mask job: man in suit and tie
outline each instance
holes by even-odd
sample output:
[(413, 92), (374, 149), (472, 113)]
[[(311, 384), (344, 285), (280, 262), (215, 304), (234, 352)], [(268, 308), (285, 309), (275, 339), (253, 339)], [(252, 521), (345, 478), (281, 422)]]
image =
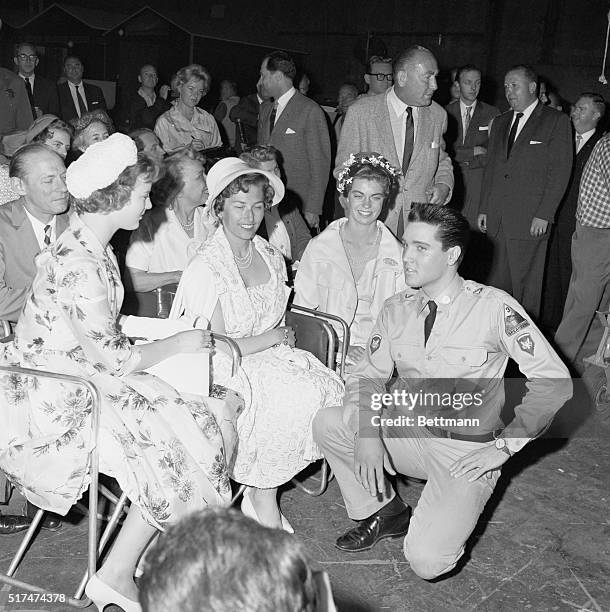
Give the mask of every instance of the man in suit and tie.
[(537, 97), (537, 75), (530, 67), (519, 65), (507, 71), (504, 82), (505, 94), (511, 109), (494, 119), (489, 136), (488, 159), (483, 179), (479, 220), (479, 228), (491, 238), (494, 248), (489, 283), (512, 294), (535, 320), (539, 317), (544, 269), (550, 227), (569, 180), (572, 166), (573, 150), (571, 126), (567, 116), (540, 103)]
[(556, 213), (556, 222), (552, 230), (549, 244), (542, 301), (542, 316), (543, 324), (550, 329), (556, 330), (561, 320), (568, 290), (572, 269), (571, 250), (572, 236), (575, 230), (579, 187), (583, 171), (594, 147), (603, 134), (598, 125), (605, 113), (605, 100), (600, 94), (585, 92), (580, 95), (571, 112), (571, 120), (574, 127), (574, 164), (566, 192)]
[(39, 60), (35, 48), (31, 43), (24, 42), (15, 46), (14, 62), (18, 72), (18, 76), (23, 79), (26, 89), (32, 112), (32, 121), (43, 114), (48, 114), (59, 115), (59, 105), (56, 84), (49, 80), (35, 73), (36, 68), (39, 64)]
[(469, 248), (460, 269), (462, 275), (467, 278), (479, 281), (484, 279), (486, 260), (490, 257), (487, 240), (478, 230), (477, 222), (483, 174), (487, 159), (487, 152), (489, 125), (492, 119), (501, 113), (498, 109), (478, 99), (481, 85), (481, 70), (470, 63), (457, 70), (456, 77), (459, 98), (449, 103), (446, 107), (448, 118), (447, 141), (449, 154), (454, 162), (455, 184), (452, 201), (469, 222), (471, 229)]
[(401, 239), (404, 231), (405, 219), (413, 202), (426, 202), (443, 205), (449, 201), (454, 182), (452, 163), (445, 150), (443, 135), (447, 127), (447, 115), (444, 109), (431, 100), (437, 86), (438, 65), (433, 55), (426, 47), (413, 46), (401, 53), (394, 63), (394, 84), (385, 94), (359, 98), (348, 110), (342, 129), (337, 153), (334, 175), (338, 176), (343, 164), (350, 155), (363, 151), (372, 151), (382, 154), (396, 167), (401, 167), (404, 175), (397, 197), (385, 220), (385, 224)]
[[(35, 258), (45, 248), (54, 242), (67, 226), (68, 222), (66, 212), (68, 205), (68, 194), (65, 182), (65, 168), (62, 158), (54, 151), (41, 144), (35, 143), (20, 148), (11, 159), (9, 170), (13, 190), (20, 195), (19, 199), (0, 207), (0, 319), (16, 324), (36, 273)], [(0, 515), (0, 534), (12, 534), (27, 528), (38, 509), (27, 501), (24, 506), (24, 516), (10, 515)], [(57, 515), (48, 513), (41, 524), (43, 528), (55, 531), (61, 527), (61, 519)], [(0, 472), (0, 486), (4, 488), (5, 477)]]
[(107, 106), (102, 90), (95, 85), (84, 83), (83, 78), (84, 67), (80, 59), (74, 56), (67, 56), (64, 61), (64, 71), (67, 81), (57, 86), (60, 108), (61, 118), (66, 122), (80, 116), (88, 111), (99, 110), (106, 110)]
[(19, 199), (0, 207), (0, 319), (13, 323), (17, 321), (36, 271), (34, 260), (41, 250), (55, 241), (67, 226), (67, 215), (63, 214), (68, 208), (68, 194), (65, 183), (65, 168), (62, 157), (42, 144), (30, 144), (18, 150), (11, 160), (9, 171), (13, 190), (20, 195)]
[(459, 170), (461, 181), (460, 189), (455, 188), (452, 200), (461, 206), (461, 211), (473, 228), (477, 226), (478, 211), (483, 173), (487, 160), (488, 133), (490, 121), (500, 113), (498, 109), (478, 99), (481, 83), (481, 72), (475, 65), (466, 65), (458, 70), (456, 79), (459, 90), (459, 99), (451, 102), (446, 107), (448, 118), (447, 140), (449, 153)]
[(284, 51), (274, 51), (264, 58), (261, 66), (259, 82), (262, 96), (274, 99), (262, 104), (259, 115), (257, 144), (266, 144), (274, 146), (280, 152), (286, 180), (287, 198), (294, 201), (301, 210), (306, 221), (311, 229), (319, 228), (319, 221), (323, 206), (326, 187), (329, 179), (331, 155), (329, 130), (325, 114), (319, 105), (296, 90), (293, 85), (296, 69), (293, 59)]

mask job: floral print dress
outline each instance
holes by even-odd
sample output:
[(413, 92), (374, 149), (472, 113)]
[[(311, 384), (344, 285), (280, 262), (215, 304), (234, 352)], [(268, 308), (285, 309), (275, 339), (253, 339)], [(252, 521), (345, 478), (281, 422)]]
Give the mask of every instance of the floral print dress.
[[(245, 409), (238, 419), (238, 445), (231, 475), (238, 482), (260, 488), (273, 488), (287, 482), (309, 464), (322, 456), (312, 437), (312, 421), (318, 410), (342, 404), (343, 384), (338, 376), (308, 352), (281, 344), (259, 352), (243, 356), (241, 369), (236, 377), (231, 377), (230, 362), (224, 353), (216, 351), (213, 357), (213, 375), (215, 380), (239, 392), (245, 399)], [(190, 320), (199, 317), (210, 320), (217, 303), (221, 304), (227, 335), (234, 338), (242, 338), (261, 334), (283, 323), (290, 290), (286, 285), (286, 270), (282, 253), (259, 236), (254, 237), (253, 244), (269, 269), (270, 277), (266, 283), (246, 288), (236, 265), (222, 226), (202, 247), (186, 268), (178, 288), (171, 317), (183, 315)]]
[[(101, 395), (99, 443), (100, 471), (115, 478), (149, 523), (157, 527), (208, 505), (229, 504), (231, 493), (228, 470), (236, 439), (235, 421), (244, 404), (237, 394), (217, 386), (211, 397), (181, 395), (156, 376), (137, 370), (140, 354), (116, 325), (123, 295), (117, 263), (109, 246), (105, 248), (76, 214), (69, 227), (50, 249), (44, 250), (36, 259), (37, 271), (32, 290), (17, 325), (13, 346), (3, 345), (3, 361), (26, 367), (82, 376), (96, 385)], [(70, 383), (14, 375), (0, 375), (0, 418), (4, 426), (0, 435), (0, 467), (32, 503), (64, 515), (88, 486), (89, 454), (92, 448), (91, 425), (91, 401), (88, 393)]]

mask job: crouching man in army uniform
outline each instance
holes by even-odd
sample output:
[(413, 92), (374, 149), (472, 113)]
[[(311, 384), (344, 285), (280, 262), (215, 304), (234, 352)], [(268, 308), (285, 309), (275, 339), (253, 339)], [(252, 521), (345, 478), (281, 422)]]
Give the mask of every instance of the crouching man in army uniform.
[[(427, 204), (415, 204), (409, 213), (403, 260), (408, 286), (420, 288), (395, 295), (385, 303), (371, 335), (365, 354), (346, 381), (344, 405), (318, 412), (314, 422), (314, 436), (336, 476), (344, 498), (348, 515), (360, 523), (337, 540), (336, 547), (350, 553), (369, 549), (383, 538), (404, 536), (404, 555), (417, 575), (429, 580), (454, 568), (499, 477), (499, 468), (529, 441), (544, 431), (557, 411), (573, 395), (568, 370), (517, 301), (503, 291), (462, 279), (457, 273), (469, 232), (468, 222), (451, 208)], [(451, 426), (433, 419), (421, 426), (414, 412), (410, 423), (401, 428), (386, 426), (379, 417), (392, 411), (377, 412), (370, 399), (382, 397), (395, 367), (405, 387), (413, 390), (412, 380), (451, 379), (482, 390), (484, 399), (476, 413), (481, 424), (475, 427)], [(499, 415), (504, 404), (504, 374), (509, 356), (517, 362), (527, 379), (527, 393), (516, 403), (513, 420), (504, 428)], [(398, 498), (385, 477), (384, 470), (391, 474), (398, 472), (427, 481), (411, 519), (411, 509)]]

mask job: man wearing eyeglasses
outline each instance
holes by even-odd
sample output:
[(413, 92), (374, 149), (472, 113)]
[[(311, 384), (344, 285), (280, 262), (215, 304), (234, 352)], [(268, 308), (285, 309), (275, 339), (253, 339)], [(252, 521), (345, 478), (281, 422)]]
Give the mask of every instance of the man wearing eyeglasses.
[(445, 150), (444, 134), (447, 127), (447, 112), (431, 99), (437, 88), (438, 65), (434, 56), (428, 49), (416, 44), (402, 52), (395, 61), (393, 67), (393, 85), (382, 94), (362, 97), (349, 107), (343, 126), (336, 156), (334, 175), (338, 177), (344, 162), (353, 154), (363, 151), (375, 152), (384, 156), (396, 167), (402, 169), (402, 177), (397, 196), (383, 222), (400, 240), (403, 236), (406, 218), (413, 202), (426, 202), (443, 206), (449, 201), (454, 183), (452, 163)]
[(52, 81), (34, 73), (39, 63), (39, 59), (34, 46), (26, 41), (15, 45), (14, 61), (18, 75), (24, 82), (32, 113), (32, 118), (35, 119), (44, 114), (51, 114), (58, 115), (59, 111), (59, 105), (56, 86)]
[(370, 58), (367, 63), (367, 70), (364, 76), (364, 79), (368, 87), (367, 96), (381, 94), (388, 90), (393, 84), (392, 58), (385, 58), (375, 55)]

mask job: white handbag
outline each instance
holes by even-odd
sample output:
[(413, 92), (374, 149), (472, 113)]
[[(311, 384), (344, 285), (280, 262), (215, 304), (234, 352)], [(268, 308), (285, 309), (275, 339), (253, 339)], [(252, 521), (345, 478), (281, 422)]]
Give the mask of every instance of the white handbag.
[[(207, 396), (210, 390), (210, 350), (193, 353), (183, 353), (172, 356), (147, 369), (146, 371), (160, 378), (179, 392)], [(187, 321), (180, 319), (162, 319), (145, 317), (127, 316), (122, 321), (122, 331), (134, 341), (136, 345), (152, 342), (194, 328)]]

